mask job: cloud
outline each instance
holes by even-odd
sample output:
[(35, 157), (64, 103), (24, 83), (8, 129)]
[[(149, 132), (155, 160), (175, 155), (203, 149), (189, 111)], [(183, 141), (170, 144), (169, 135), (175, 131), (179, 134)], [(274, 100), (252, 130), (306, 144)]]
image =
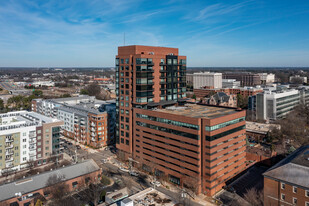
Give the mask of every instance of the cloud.
[(210, 5), (208, 5), (202, 9), (197, 12), (197, 16), (195, 12), (194, 14), (187, 17), (187, 19), (191, 19), (193, 21), (203, 21), (207, 20), (211, 18), (218, 17), (225, 15), (236, 13), (241, 9), (244, 7), (248, 6), (251, 1), (245, 1), (243, 2), (231, 5), (219, 3)]

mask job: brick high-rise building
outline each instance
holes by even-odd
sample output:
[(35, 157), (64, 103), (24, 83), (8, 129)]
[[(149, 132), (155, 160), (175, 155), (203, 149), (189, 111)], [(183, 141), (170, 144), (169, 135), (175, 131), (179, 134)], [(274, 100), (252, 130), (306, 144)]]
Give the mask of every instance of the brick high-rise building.
[(181, 100), (185, 97), (186, 85), (185, 75), (186, 67), (186, 58), (178, 55), (178, 49), (171, 48), (140, 46), (119, 47), (116, 59), (116, 70), (117, 118), (118, 132), (116, 136), (120, 157), (128, 159), (129, 156), (134, 159), (137, 165), (148, 171), (152, 170), (157, 176), (162, 176), (175, 184), (182, 185), (188, 184), (193, 185), (197, 191), (212, 196), (222, 188), (227, 180), (233, 177), (245, 168), (245, 111), (239, 111), (235, 109), (229, 108), (191, 104), (186, 104)]
[(124, 152), (131, 154), (133, 150), (133, 107), (143, 107), (149, 103), (155, 103), (169, 101), (176, 101), (181, 98), (185, 97), (186, 87), (186, 82), (185, 78), (186, 72), (186, 56), (179, 56), (177, 48), (156, 47), (146, 46), (135, 46), (124, 46), (118, 48), (118, 54), (116, 58), (116, 83), (117, 107), (118, 119), (117, 123), (118, 127), (117, 132), (117, 148)]

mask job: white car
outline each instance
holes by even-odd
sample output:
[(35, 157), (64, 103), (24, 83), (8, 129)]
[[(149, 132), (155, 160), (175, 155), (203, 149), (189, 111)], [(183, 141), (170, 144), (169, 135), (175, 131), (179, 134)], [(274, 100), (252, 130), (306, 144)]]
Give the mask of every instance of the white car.
[(160, 187), (161, 185), (162, 184), (158, 181), (155, 181), (151, 182), (151, 184), (157, 187)]
[(134, 176), (138, 177), (139, 175), (137, 172), (131, 171), (128, 173), (132, 176)]
[(119, 168), (120, 171), (129, 173), (129, 170), (122, 167)]

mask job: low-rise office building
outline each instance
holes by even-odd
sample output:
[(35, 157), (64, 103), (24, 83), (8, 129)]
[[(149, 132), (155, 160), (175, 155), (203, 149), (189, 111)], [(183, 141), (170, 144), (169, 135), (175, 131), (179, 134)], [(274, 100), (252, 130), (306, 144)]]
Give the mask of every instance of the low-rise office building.
[(236, 81), (240, 81), (241, 86), (253, 86), (260, 85), (261, 83), (261, 78), (259, 74), (256, 74), (248, 72), (225, 72), (227, 73), (223, 73), (222, 76), (223, 79), (236, 79)]
[(47, 117), (43, 115), (33, 112), (20, 111), (16, 112), (11, 112), (3, 114), (0, 114), (0, 173), (3, 173), (22, 169), (20, 168), (26, 167), (29, 161), (35, 161), (37, 165), (46, 163), (46, 159), (59, 153), (59, 147), (60, 129), (63, 124), (63, 122), (59, 120)]
[(35, 205), (34, 200), (38, 197), (43, 197), (48, 200), (52, 198), (50, 191), (54, 185), (49, 185), (49, 178), (56, 180), (55, 184), (60, 183), (64, 183), (67, 185), (68, 191), (63, 191), (65, 196), (65, 192), (70, 192), (77, 189), (82, 188), (86, 186), (86, 184), (99, 182), (98, 181), (102, 171), (99, 166), (91, 159), (86, 161), (54, 170), (49, 171), (39, 174), (22, 179), (6, 184), (0, 186), (0, 204), (7, 205)]
[(113, 100), (102, 101), (90, 96), (81, 96), (77, 97), (44, 100), (42, 99), (35, 99), (32, 103), (32, 110), (38, 112), (47, 116), (51, 116), (63, 121), (64, 122), (63, 129), (63, 135), (83, 144), (87, 144), (98, 148), (113, 142), (115, 138), (116, 102)]
[(281, 161), (272, 167), (263, 174), (264, 178), (264, 205), (280, 206), (284, 205), (285, 206), (292, 205), (309, 206), (309, 180), (308, 176), (309, 172), (309, 145), (298, 148), (295, 152), (294, 152), (286, 158)]
[(236, 81), (236, 79), (222, 79), (222, 88), (231, 88), (240, 87), (240, 81)]
[(228, 95), (234, 94), (235, 95), (239, 94), (243, 96), (244, 97), (248, 97), (256, 95), (258, 93), (264, 92), (263, 91), (263, 89), (258, 87), (236, 87), (232, 88), (226, 88), (212, 89), (204, 88), (198, 89), (194, 89), (193, 91), (197, 98), (202, 98), (209, 95), (209, 94), (213, 94), (219, 92), (223, 92), (227, 94)]
[(177, 185), (181, 185), (186, 184), (186, 181), (193, 181), (196, 186), (196, 191), (211, 196), (223, 188), (226, 181), (243, 171), (246, 166), (245, 161), (245, 111), (239, 111), (235, 109), (220, 107), (191, 104), (187, 104), (183, 106), (168, 106), (162, 103), (158, 103), (153, 109), (149, 108), (153, 105), (148, 104), (148, 109), (136, 108), (133, 109), (134, 127), (134, 139), (133, 156), (143, 169), (147, 171), (154, 170), (155, 174), (160, 177), (165, 177), (171, 182)]
[(279, 119), (283, 117), (295, 108), (300, 102), (300, 92), (297, 90), (292, 89), (288, 90), (284, 90), (266, 91), (266, 90), (262, 93), (257, 94), (256, 99), (256, 118), (259, 120), (274, 120)]

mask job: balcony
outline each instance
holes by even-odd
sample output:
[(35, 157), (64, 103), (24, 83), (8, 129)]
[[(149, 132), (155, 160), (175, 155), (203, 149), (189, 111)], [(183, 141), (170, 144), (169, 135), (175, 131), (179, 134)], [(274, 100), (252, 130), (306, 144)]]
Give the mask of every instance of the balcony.
[(13, 148), (13, 144), (8, 144), (10, 145), (6, 144), (5, 147), (5, 149), (12, 149)]
[(29, 150), (31, 151), (36, 150), (36, 145), (32, 146), (29, 146)]
[(32, 139), (28, 142), (31, 144), (35, 144), (36, 143), (36, 139)]
[(14, 153), (14, 151), (6, 151), (5, 155), (8, 156), (15, 154)]
[(6, 168), (9, 168), (14, 167), (14, 164), (10, 162), (8, 163), (6, 163)]
[(13, 157), (9, 157), (11, 158), (6, 158), (5, 161), (8, 162), (12, 162), (14, 160)]
[(93, 132), (95, 132), (96, 131), (94, 127), (92, 127), (91, 130)]
[(96, 126), (96, 124), (92, 122), (91, 125), (92, 127)]
[(36, 156), (36, 152), (29, 152), (29, 156), (31, 157)]
[(91, 134), (92, 137), (95, 137), (96, 135), (93, 131)]
[(33, 131), (29, 133), (29, 137), (36, 137), (36, 133), (37, 132)]
[(6, 143), (9, 143), (14, 141), (14, 138), (6, 138)]

